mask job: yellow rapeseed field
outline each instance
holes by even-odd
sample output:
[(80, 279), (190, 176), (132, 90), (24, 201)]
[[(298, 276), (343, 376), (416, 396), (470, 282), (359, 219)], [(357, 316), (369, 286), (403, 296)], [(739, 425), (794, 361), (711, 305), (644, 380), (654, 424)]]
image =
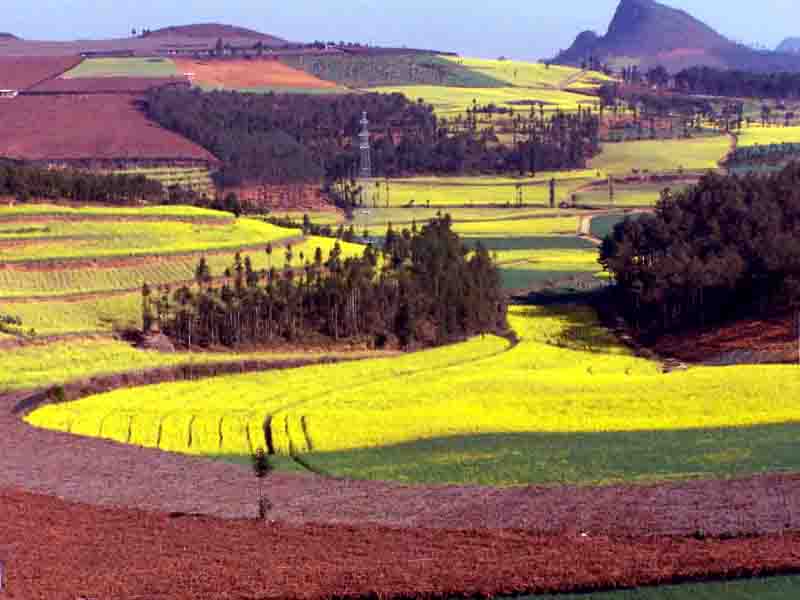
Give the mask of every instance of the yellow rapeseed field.
[(662, 375), (658, 364), (632, 356), (598, 324), (592, 312), (585, 308), (553, 309), (514, 307), (510, 320), (521, 341), (512, 348), (504, 339), (488, 336), (446, 348), (389, 359), (216, 379), (210, 381), (170, 384), (113, 392), (70, 404), (43, 408), (28, 417), (30, 424), (198, 454), (236, 454), (264, 444), (263, 425), (269, 422), (275, 452), (282, 454), (330, 452), (377, 447), (419, 440), (483, 434), (626, 432), (765, 425), (795, 421), (800, 415), (795, 400), (800, 390), (796, 368), (784, 366), (750, 366), (730, 368), (696, 368), (684, 373)]

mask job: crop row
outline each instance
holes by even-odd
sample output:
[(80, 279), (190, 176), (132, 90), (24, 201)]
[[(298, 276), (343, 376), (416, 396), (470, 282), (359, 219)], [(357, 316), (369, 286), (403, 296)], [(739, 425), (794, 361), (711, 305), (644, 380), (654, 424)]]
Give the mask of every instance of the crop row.
[(213, 221), (230, 222), (234, 219), (231, 214), (214, 210), (190, 206), (163, 206), (141, 207), (115, 207), (111, 208), (90, 206), (78, 208), (47, 204), (19, 204), (9, 207), (0, 206), (0, 223), (23, 221), (34, 217), (38, 219), (68, 220), (117, 219), (146, 221), (153, 220), (177, 220), (184, 221), (195, 220), (203, 223)]
[(239, 363), (246, 361), (289, 361), (306, 360), (324, 356), (328, 357), (357, 356), (352, 353), (344, 354), (335, 352), (283, 351), (238, 353), (164, 353), (139, 350), (124, 342), (108, 339), (78, 338), (43, 344), (36, 344), (10, 347), (3, 350), (4, 369), (0, 371), (0, 392), (26, 390), (68, 383), (80, 380), (124, 373), (136, 373), (158, 368), (192, 365)]
[(299, 231), (277, 227), (261, 221), (249, 219), (240, 219), (235, 221), (212, 226), (173, 221), (159, 222), (75, 222), (55, 221), (47, 222), (48, 232), (19, 243), (7, 244), (0, 243), (0, 262), (21, 263), (32, 261), (53, 261), (67, 259), (85, 259), (177, 254), (213, 250), (221, 250), (272, 242), (299, 236)]
[[(7, 299), (14, 298), (53, 297), (78, 294), (104, 293), (119, 290), (132, 290), (146, 284), (157, 286), (192, 281), (195, 275), (195, 270), (202, 254), (197, 254), (163, 259), (158, 257), (130, 266), (105, 266), (101, 264), (91, 269), (69, 268), (46, 270), (0, 269), (0, 296)], [(298, 268), (302, 266), (301, 258), (311, 261), (318, 247), (326, 260), (337, 241), (331, 238), (311, 237), (292, 244), (292, 262), (287, 261), (286, 247), (275, 247), (271, 256), (266, 254), (265, 247), (243, 251), (242, 255), (250, 258), (252, 266), (255, 270)], [(220, 277), (233, 266), (236, 252), (232, 251), (204, 255), (212, 277)], [(343, 258), (362, 255), (362, 245), (340, 242)]]

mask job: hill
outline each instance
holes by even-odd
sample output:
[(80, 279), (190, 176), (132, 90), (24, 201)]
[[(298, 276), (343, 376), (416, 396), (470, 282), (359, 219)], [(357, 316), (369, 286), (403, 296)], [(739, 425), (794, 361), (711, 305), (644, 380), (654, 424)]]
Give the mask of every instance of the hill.
[(148, 33), (145, 37), (152, 38), (175, 37), (202, 39), (214, 38), (231, 39), (244, 39), (263, 42), (266, 44), (276, 46), (285, 45), (287, 41), (277, 37), (246, 28), (218, 23), (202, 23), (165, 27)]
[(639, 64), (641, 69), (661, 64), (673, 72), (692, 66), (703, 65), (724, 68), (736, 68), (761, 71), (772, 70), (800, 71), (800, 59), (784, 54), (757, 51), (737, 44), (723, 36), (706, 24), (686, 12), (652, 0), (621, 0), (607, 32), (603, 37), (593, 32), (582, 32), (570, 48), (563, 52), (555, 59), (556, 63), (577, 65), (592, 57), (614, 64), (623, 62)]
[(800, 53), (800, 37), (790, 37), (786, 39), (776, 48), (776, 52), (783, 53), (797, 54)]
[(4, 32), (0, 32), (0, 40), (17, 40), (20, 39), (16, 36), (10, 33)]

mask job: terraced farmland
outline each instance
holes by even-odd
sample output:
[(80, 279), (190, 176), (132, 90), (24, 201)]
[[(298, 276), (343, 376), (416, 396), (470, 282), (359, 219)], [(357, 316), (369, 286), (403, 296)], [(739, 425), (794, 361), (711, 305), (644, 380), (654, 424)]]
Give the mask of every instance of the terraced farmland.
[[(171, 257), (153, 257), (138, 264), (127, 266), (99, 263), (91, 269), (79, 268), (65, 268), (42, 270), (16, 269), (10, 268), (0, 269), (0, 298), (50, 298), (78, 294), (93, 294), (137, 289), (145, 283), (158, 286), (192, 281), (201, 253)], [(243, 255), (250, 258), (254, 269), (259, 270), (274, 268), (280, 271), (291, 266), (300, 267), (300, 255), (311, 261), (318, 247), (327, 258), (337, 241), (330, 238), (309, 237), (292, 243), (293, 263), (287, 263), (285, 248), (277, 245), (271, 257), (266, 254), (263, 247), (244, 251)], [(213, 277), (220, 277), (233, 265), (236, 251), (203, 253)], [(364, 246), (340, 242), (343, 258), (360, 255)]]
[(52, 386), (97, 377), (179, 366), (236, 363), (247, 361), (307, 362), (321, 357), (334, 358), (357, 358), (368, 354), (354, 352), (284, 351), (241, 353), (163, 353), (138, 350), (127, 343), (103, 338), (78, 338), (69, 340), (7, 348), (3, 350), (5, 368), (0, 374), (0, 391), (26, 390)]
[[(190, 207), (159, 207), (140, 209), (67, 208), (44, 205), (23, 205), (0, 210), (0, 295), (4, 312), (23, 320), (23, 332), (50, 335), (107, 333), (120, 328), (141, 326), (141, 286), (145, 283), (157, 287), (194, 283), (196, 264), (205, 256), (212, 277), (221, 277), (233, 264), (237, 251), (250, 258), (253, 269), (260, 271), (300, 266), (304, 260), (312, 260), (318, 247), (326, 258), (337, 243), (333, 238), (303, 237), (299, 230), (285, 229), (257, 220), (232, 218), (230, 214)], [(343, 258), (362, 254), (363, 245), (339, 243)], [(292, 261), (288, 262), (287, 249), (292, 246)], [(265, 251), (269, 244), (275, 249), (270, 256)]]
[(140, 175), (160, 182), (166, 188), (175, 185), (197, 192), (199, 194), (206, 194), (209, 198), (214, 196), (215, 186), (208, 169), (202, 168), (141, 168), (139, 169), (130, 169), (115, 171), (116, 174), (133, 176)]
[[(597, 323), (589, 309), (516, 309), (512, 310), (511, 323), (522, 342), (512, 349), (505, 340), (489, 337), (425, 353), (363, 363), (310, 368), (284, 373), (227, 377), (200, 383), (171, 384), (113, 392), (66, 405), (45, 407), (29, 416), (31, 424), (98, 436), (104, 418), (134, 420), (133, 444), (153, 445), (160, 427), (172, 450), (212, 455), (243, 455), (268, 422), (273, 448), (278, 454), (298, 455), (316, 469), (343, 476), (432, 483), (453, 482), (510, 485), (537, 482), (601, 483), (735, 475), (799, 467), (790, 441), (797, 433), (797, 412), (792, 399), (799, 384), (792, 367), (701, 368), (663, 376), (658, 365), (632, 356)], [(103, 427), (103, 435), (117, 439), (126, 428)]]
[(0, 242), (0, 262), (8, 264), (35, 261), (88, 260), (100, 258), (126, 258), (158, 255), (162, 257), (173, 254), (190, 253), (246, 247), (300, 237), (300, 231), (284, 229), (257, 220), (241, 219), (228, 223), (212, 226), (173, 221), (140, 223), (134, 221), (120, 222), (80, 222), (54, 220), (46, 223), (46, 228), (37, 233), (20, 237), (4, 237)]

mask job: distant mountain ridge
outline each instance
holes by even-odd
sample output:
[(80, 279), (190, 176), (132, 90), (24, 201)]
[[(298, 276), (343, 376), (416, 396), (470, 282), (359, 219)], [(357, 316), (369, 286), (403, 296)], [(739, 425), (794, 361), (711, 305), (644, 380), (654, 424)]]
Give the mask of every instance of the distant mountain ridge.
[(800, 37), (790, 37), (782, 41), (781, 44), (776, 48), (776, 52), (794, 54), (800, 53)]
[(20, 39), (16, 36), (10, 33), (4, 32), (0, 32), (0, 40), (17, 40)]
[(149, 32), (146, 37), (151, 38), (176, 37), (204, 39), (214, 38), (243, 39), (251, 39), (255, 42), (260, 41), (273, 46), (286, 45), (287, 41), (272, 35), (262, 33), (253, 29), (218, 23), (199, 23), (193, 24), (166, 27)]
[(639, 63), (642, 68), (661, 65), (674, 72), (690, 66), (703, 65), (724, 68), (736, 68), (754, 70), (777, 70), (800, 71), (800, 57), (769, 52), (761, 52), (736, 44), (685, 11), (673, 8), (653, 0), (621, 0), (606, 34), (602, 37), (593, 32), (581, 32), (571, 47), (557, 56), (556, 63), (577, 65), (591, 57), (604, 61), (625, 60)]

